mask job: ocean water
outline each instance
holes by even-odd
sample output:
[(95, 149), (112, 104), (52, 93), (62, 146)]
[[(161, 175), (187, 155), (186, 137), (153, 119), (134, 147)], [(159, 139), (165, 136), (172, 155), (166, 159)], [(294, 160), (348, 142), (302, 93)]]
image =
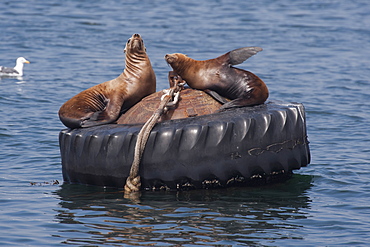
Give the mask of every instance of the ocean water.
[[(23, 78), (0, 78), (0, 245), (9, 246), (197, 246), (367, 246), (370, 240), (370, 48), (370, 3), (364, 0), (350, 1), (328, 0), (295, 1), (291, 0), (232, 1), (168, 1), (68, 0), (64, 1), (18, 0), (0, 2), (0, 65), (13, 67), (18, 56), (25, 56), (32, 64), (26, 64)], [(261, 46), (264, 50), (237, 67), (252, 71), (264, 80), (269, 87), (271, 100), (303, 103), (306, 108), (308, 133), (312, 158), (310, 165), (296, 172), (292, 179), (284, 183), (261, 187), (181, 192), (144, 192), (139, 202), (123, 198), (121, 191), (90, 186), (63, 184), (58, 141), (59, 131), (64, 128), (57, 116), (58, 108), (72, 96), (89, 87), (114, 78), (121, 73), (124, 66), (123, 45), (133, 33), (141, 33), (157, 77), (157, 91), (168, 87), (167, 74), (170, 69), (163, 58), (166, 53), (180, 52), (200, 60), (216, 57), (233, 49), (246, 46)]]

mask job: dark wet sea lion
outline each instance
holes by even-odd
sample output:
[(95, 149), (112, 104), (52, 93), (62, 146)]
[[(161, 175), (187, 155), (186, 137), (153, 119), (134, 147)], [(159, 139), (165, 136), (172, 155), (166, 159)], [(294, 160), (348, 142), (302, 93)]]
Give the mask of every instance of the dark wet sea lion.
[[(219, 109), (225, 109), (235, 107), (249, 106), (261, 104), (265, 102), (269, 94), (268, 89), (264, 82), (257, 76), (250, 72), (245, 70), (233, 67), (232, 65), (240, 64), (263, 49), (259, 47), (244, 47), (229, 52), (214, 59), (200, 61), (192, 59), (181, 53), (169, 54), (165, 55), (165, 60), (170, 64), (174, 71), (180, 75), (187, 83), (191, 87), (197, 89), (206, 91), (217, 100), (225, 104)], [(227, 102), (223, 97), (232, 100)]]
[(126, 59), (126, 67), (121, 75), (114, 79), (97, 85), (83, 91), (70, 99), (60, 108), (59, 113), (60, 119), (64, 125), (70, 128), (88, 127), (111, 123), (117, 120), (121, 113), (126, 111), (146, 96), (155, 92), (156, 88), (156, 78), (148, 56), (142, 39), (139, 34), (134, 34), (127, 42), (125, 47)]

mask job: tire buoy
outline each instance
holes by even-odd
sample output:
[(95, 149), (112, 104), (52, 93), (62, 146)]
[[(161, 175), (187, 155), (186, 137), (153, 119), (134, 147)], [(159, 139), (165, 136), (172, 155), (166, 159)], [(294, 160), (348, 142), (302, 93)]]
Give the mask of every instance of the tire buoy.
[[(280, 178), (285, 179), (291, 175), (292, 171), (308, 165), (310, 161), (310, 154), (306, 130), (305, 110), (303, 104), (297, 103), (268, 102), (259, 106), (236, 108), (222, 112), (189, 118), (163, 121), (157, 124), (152, 131), (144, 151), (140, 166), (140, 173), (143, 190), (179, 190), (209, 188), (268, 183)], [(62, 130), (59, 135), (63, 177), (65, 182), (111, 187), (122, 188), (128, 176), (133, 159), (134, 147), (142, 124), (110, 124), (88, 128)]]

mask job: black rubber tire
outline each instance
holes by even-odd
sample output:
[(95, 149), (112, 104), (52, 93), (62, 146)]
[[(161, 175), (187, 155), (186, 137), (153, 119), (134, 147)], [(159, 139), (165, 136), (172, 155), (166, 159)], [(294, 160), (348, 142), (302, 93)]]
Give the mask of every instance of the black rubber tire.
[[(170, 189), (175, 190), (220, 187), (241, 184), (250, 184), (256, 181), (260, 184), (274, 181), (274, 178), (288, 178), (293, 171), (309, 164), (310, 160), (310, 153), (307, 138), (304, 105), (297, 103), (270, 103), (257, 106), (238, 108), (214, 114), (178, 120), (172, 120), (157, 124), (151, 133), (140, 164), (140, 173), (142, 185), (142, 189)], [(61, 131), (59, 137), (62, 162), (63, 177), (66, 182), (122, 188), (128, 175), (132, 163), (135, 144), (141, 126), (109, 124), (95, 127), (71, 130), (67, 129)]]

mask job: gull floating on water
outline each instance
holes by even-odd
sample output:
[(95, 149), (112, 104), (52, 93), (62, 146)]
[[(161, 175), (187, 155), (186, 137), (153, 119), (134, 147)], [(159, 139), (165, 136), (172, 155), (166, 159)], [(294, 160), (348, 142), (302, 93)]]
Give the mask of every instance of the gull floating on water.
[(31, 63), (28, 61), (23, 57), (18, 57), (16, 61), (16, 66), (13, 68), (6, 67), (2, 66), (0, 66), (0, 76), (22, 76), (23, 74), (23, 69), (24, 63)]

